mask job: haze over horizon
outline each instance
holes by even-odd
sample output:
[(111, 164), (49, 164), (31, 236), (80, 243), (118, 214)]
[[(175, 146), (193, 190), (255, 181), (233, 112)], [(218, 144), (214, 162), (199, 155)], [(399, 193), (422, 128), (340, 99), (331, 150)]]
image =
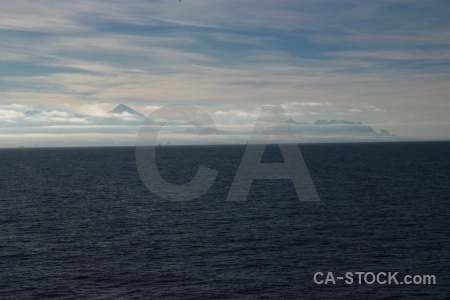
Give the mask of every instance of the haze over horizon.
[(132, 3), (99, 1), (55, 2), (1, 1), (0, 9), (0, 147), (73, 145), (134, 145), (140, 122), (134, 115), (124, 111), (112, 112), (121, 102), (146, 116), (164, 105), (179, 103), (195, 105), (210, 114), (219, 129), (229, 132), (216, 139), (213, 143), (229, 143), (246, 138), (232, 136), (237, 132), (251, 132), (263, 105), (281, 105), (289, 118), (299, 122), (313, 123), (317, 120), (341, 120), (364, 123), (378, 132), (382, 129), (388, 130), (400, 140), (450, 140), (449, 64), (450, 51), (450, 4), (445, 1), (379, 1), (373, 2), (351, 1), (184, 1), (136, 1)]

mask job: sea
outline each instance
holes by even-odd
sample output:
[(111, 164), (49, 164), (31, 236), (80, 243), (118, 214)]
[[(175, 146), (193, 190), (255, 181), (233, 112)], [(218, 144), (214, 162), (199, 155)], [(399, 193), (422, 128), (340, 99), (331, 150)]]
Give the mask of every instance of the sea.
[[(387, 142), (369, 143), (299, 144), (300, 149), (320, 199), (314, 202), (301, 201), (290, 179), (254, 179), (246, 201), (225, 201), (247, 145), (193, 146), (165, 146), (156, 148), (157, 167), (162, 177), (173, 184), (184, 184), (193, 179), (200, 165), (219, 171), (214, 184), (206, 193), (191, 201), (170, 201), (155, 195), (144, 185), (137, 171), (134, 147), (0, 149), (0, 299), (32, 299), (43, 298), (66, 299), (450, 299), (450, 142)], [(400, 283), (405, 275), (434, 275), (436, 284), (401, 284), (372, 282), (372, 274), (397, 273), (396, 278)], [(277, 145), (267, 145), (262, 163), (283, 163), (283, 158)], [(328, 276), (345, 277), (348, 272), (353, 273), (353, 284), (337, 279), (333, 282)], [(357, 272), (362, 272), (367, 280), (359, 283)]]

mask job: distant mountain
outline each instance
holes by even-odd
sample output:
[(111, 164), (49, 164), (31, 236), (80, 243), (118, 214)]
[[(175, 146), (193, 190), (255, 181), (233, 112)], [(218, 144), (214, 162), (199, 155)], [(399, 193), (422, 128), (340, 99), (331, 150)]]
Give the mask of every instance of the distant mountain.
[(310, 123), (307, 122), (298, 122), (292, 119), (288, 119), (287, 122), (287, 123), (292, 124), (303, 124), (305, 125)]
[(383, 129), (380, 130), (380, 135), (388, 136), (392, 136), (394, 135), (388, 132), (390, 131)]
[(128, 113), (142, 119), (143, 119), (147, 118), (142, 114), (133, 109), (128, 106), (123, 104), (120, 104), (112, 110), (111, 113), (118, 114)]
[(124, 104), (120, 104), (109, 112), (109, 116), (101, 119), (96, 122), (100, 125), (116, 125), (118, 126), (123, 125), (130, 126), (141, 125), (147, 119), (144, 115)]
[(325, 120), (316, 120), (314, 123), (314, 125), (362, 125), (362, 123), (360, 122), (354, 122), (343, 120), (333, 120), (329, 121)]
[(371, 126), (365, 125), (361, 122), (355, 122), (343, 120), (316, 120), (313, 124), (309, 124), (305, 122), (297, 122), (291, 119), (286, 122), (291, 125), (295, 132), (301, 135), (328, 135), (337, 136), (342, 135), (353, 136), (393, 136), (387, 130), (383, 129), (379, 132), (374, 131)]

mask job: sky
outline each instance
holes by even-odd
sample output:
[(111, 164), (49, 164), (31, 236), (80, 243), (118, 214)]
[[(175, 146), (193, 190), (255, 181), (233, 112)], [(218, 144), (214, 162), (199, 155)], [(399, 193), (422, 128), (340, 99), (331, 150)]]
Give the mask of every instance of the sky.
[[(446, 1), (393, 0), (389, 1), (204, 1), (187, 0), (143, 1), (20, 1), (0, 1), (0, 147), (35, 146), (134, 145), (139, 126), (129, 120), (134, 118), (127, 114), (114, 115), (110, 111), (122, 102), (146, 116), (167, 104), (188, 104), (197, 106), (208, 113), (219, 128), (252, 128), (263, 105), (281, 105), (289, 118), (299, 122), (313, 122), (319, 119), (362, 122), (377, 130), (386, 129), (402, 140), (450, 140), (450, 3)], [(93, 119), (115, 117), (124, 121), (116, 126), (97, 125)]]

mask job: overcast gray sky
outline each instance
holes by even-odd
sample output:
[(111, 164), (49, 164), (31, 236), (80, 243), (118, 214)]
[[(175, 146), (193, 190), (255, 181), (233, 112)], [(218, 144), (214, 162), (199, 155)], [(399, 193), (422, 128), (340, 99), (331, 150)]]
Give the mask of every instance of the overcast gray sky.
[(263, 104), (281, 104), (289, 118), (313, 123), (317, 119), (340, 119), (367, 123), (376, 130), (387, 129), (399, 137), (414, 139), (450, 139), (450, 69), (450, 3), (445, 1), (215, 1), (164, 1), (0, 1), (0, 147), (35, 144), (40, 146), (53, 145), (58, 141), (70, 140), (73, 145), (82, 145), (101, 138), (112, 144), (116, 142), (134, 144), (137, 127), (127, 124), (129, 114), (115, 116), (124, 119), (124, 127), (100, 128), (91, 120), (112, 116), (109, 112), (120, 103), (124, 103), (146, 115), (167, 104), (180, 103), (193, 104), (207, 111), (220, 129), (229, 126), (252, 126)]

